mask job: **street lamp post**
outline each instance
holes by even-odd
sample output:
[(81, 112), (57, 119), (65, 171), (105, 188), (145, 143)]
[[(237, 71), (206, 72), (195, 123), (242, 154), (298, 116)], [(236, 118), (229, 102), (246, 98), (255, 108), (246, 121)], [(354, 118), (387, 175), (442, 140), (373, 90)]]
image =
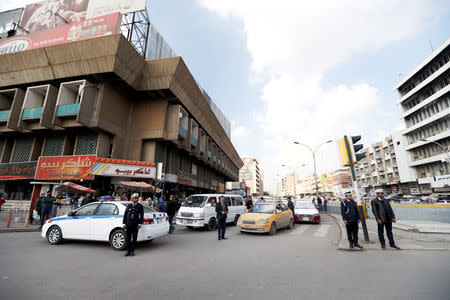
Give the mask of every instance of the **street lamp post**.
[(314, 175), (315, 187), (316, 197), (318, 193), (317, 170), (316, 165), (316, 153), (320, 146), (333, 142), (330, 140), (319, 145), (313, 150), (312, 148), (305, 144), (294, 141), (294, 144), (301, 145), (307, 147), (311, 152), (313, 157), (314, 169)]
[(294, 195), (296, 198), (296, 175), (295, 173), (297, 169), (302, 167), (306, 165), (307, 164), (303, 164), (301, 165), (296, 167), (295, 169), (284, 164), (281, 166), (290, 168), (293, 173), (294, 185)]

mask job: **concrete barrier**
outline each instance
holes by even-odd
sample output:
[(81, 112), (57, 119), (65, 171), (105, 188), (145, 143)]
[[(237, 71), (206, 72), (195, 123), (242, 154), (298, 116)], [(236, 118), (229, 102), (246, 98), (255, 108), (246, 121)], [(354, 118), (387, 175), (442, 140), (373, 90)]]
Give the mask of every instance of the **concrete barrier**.
[[(428, 205), (413, 205), (391, 204), (397, 219), (402, 220), (415, 220), (430, 221), (450, 223), (450, 206)], [(340, 213), (340, 205), (336, 204), (328, 204), (327, 211), (341, 214)], [(367, 208), (368, 218), (374, 218), (371, 208), (371, 204), (367, 204)]]

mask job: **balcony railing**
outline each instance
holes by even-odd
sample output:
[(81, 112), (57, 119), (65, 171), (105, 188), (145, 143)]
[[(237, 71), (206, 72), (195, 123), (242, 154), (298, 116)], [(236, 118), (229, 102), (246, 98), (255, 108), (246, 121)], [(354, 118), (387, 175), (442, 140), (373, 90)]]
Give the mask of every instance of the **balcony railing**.
[(178, 133), (181, 137), (186, 138), (186, 129), (184, 128), (180, 125), (179, 124)]
[(22, 119), (31, 119), (40, 118), (42, 115), (43, 107), (38, 107), (36, 108), (28, 108), (24, 109), (22, 116)]
[(0, 121), (7, 121), (9, 118), (10, 114), (10, 110), (3, 110), (5, 111), (0, 111)]
[(191, 145), (195, 146), (196, 148), (197, 146), (197, 140), (193, 137), (191, 135)]
[(77, 115), (78, 113), (80, 104), (78, 103), (76, 103), (74, 104), (60, 105), (57, 107), (56, 116), (64, 116)]

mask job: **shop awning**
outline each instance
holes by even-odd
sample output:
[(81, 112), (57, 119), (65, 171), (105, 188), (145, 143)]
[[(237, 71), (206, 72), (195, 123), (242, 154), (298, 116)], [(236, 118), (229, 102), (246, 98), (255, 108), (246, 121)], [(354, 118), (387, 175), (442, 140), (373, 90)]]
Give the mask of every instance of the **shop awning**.
[(86, 193), (91, 192), (89, 193), (94, 193), (95, 191), (91, 189), (71, 182), (65, 182), (56, 187), (56, 190), (62, 191), (73, 192), (82, 192)]
[(121, 184), (125, 186), (130, 187), (142, 189), (149, 189), (153, 188), (153, 186), (147, 183), (143, 182), (125, 181), (120, 181)]

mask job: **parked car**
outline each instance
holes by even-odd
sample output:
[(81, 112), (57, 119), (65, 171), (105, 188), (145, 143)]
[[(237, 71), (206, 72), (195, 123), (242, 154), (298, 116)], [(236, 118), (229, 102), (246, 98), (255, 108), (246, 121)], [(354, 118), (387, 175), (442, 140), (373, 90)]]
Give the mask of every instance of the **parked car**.
[(216, 194), (195, 194), (197, 195), (192, 195), (185, 199), (185, 200), (180, 208), (176, 217), (176, 224), (185, 226), (188, 228), (201, 227), (205, 227), (209, 230), (215, 230), (217, 227), (217, 223), (215, 207), (210, 203), (214, 199), (216, 204), (218, 203), (221, 196), (225, 196), (225, 201), (228, 206), (227, 224), (232, 222), (236, 224), (239, 217), (245, 213), (245, 205), (242, 196), (238, 195)]
[[(108, 241), (114, 250), (123, 250), (127, 247), (125, 231), (122, 227), (123, 216), (127, 205), (132, 202), (113, 201), (115, 202), (95, 202), (85, 205), (62, 216), (47, 220), (42, 229), (41, 236), (47, 239), (49, 244), (54, 245), (62, 243), (64, 239), (103, 241)], [(155, 212), (152, 208), (144, 206), (144, 217), (142, 226), (139, 230), (138, 235), (138, 242), (149, 240), (168, 234), (169, 230), (168, 218), (166, 213)]]
[(310, 222), (320, 224), (320, 213), (316, 206), (312, 203), (306, 202), (297, 201), (295, 204), (294, 211), (295, 213), (294, 218), (295, 222)]
[(270, 201), (265, 202), (260, 202), (254, 205), (252, 209), (240, 217), (237, 223), (238, 230), (242, 232), (264, 233), (268, 233), (272, 235), (276, 234), (278, 229), (287, 228), (292, 229), (294, 225), (294, 219), (291, 210), (283, 203), (279, 201)]

